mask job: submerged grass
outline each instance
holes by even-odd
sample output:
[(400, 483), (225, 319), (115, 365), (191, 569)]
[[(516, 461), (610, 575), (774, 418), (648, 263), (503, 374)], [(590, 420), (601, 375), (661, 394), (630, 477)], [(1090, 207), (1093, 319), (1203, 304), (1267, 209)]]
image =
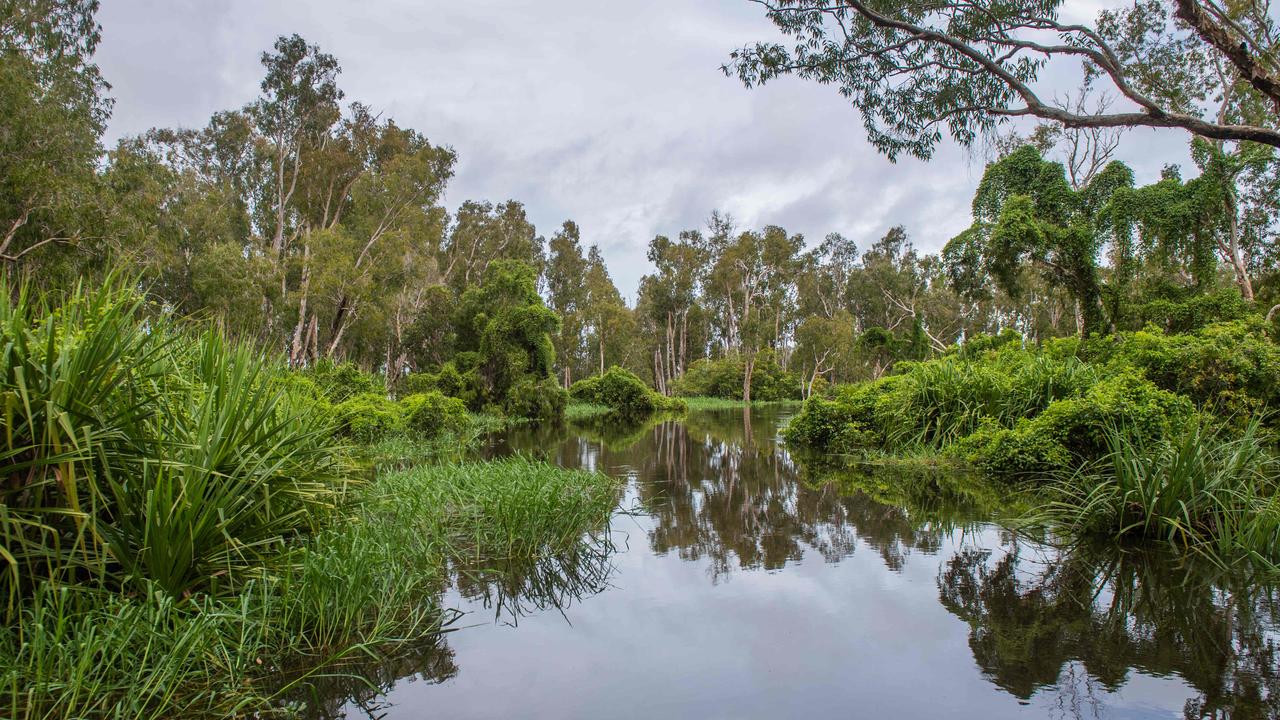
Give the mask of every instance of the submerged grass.
[(1184, 549), (1206, 554), (1224, 565), (1247, 558), (1273, 570), (1280, 568), (1280, 496), (1276, 494), (1280, 463), (1261, 436), (1258, 421), (1250, 422), (1242, 433), (1221, 429), (1199, 419), (1166, 440), (1150, 443), (1114, 428), (1108, 432), (1108, 453), (1100, 462), (1058, 478), (1049, 489), (1052, 498), (1029, 515), (1027, 522), (1064, 529), (1073, 534), (1162, 540)]

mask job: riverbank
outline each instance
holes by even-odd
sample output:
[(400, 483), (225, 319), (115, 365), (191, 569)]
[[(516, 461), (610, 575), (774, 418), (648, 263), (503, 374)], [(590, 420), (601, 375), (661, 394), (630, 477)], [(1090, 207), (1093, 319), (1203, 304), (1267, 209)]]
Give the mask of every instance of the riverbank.
[(448, 618), (437, 601), (457, 560), (499, 563), (554, 553), (606, 522), (617, 500), (617, 483), (597, 473), (562, 470), (522, 459), (471, 464), (463, 454), (486, 430), (515, 421), (468, 414), (461, 401), (429, 389), (393, 399), (377, 389), (379, 380), (345, 364), (290, 371), (280, 360), (229, 340), (216, 329), (169, 318), (125, 284), (72, 292), (54, 307), (23, 293), (0, 292), (0, 327), (7, 349), (0, 361), (0, 393), (6, 400), (6, 481), (0, 489), (0, 589), (7, 630), (0, 634), (0, 700), (11, 718), (159, 718), (271, 713), (313, 679), (354, 658), (390, 656), (432, 639)]

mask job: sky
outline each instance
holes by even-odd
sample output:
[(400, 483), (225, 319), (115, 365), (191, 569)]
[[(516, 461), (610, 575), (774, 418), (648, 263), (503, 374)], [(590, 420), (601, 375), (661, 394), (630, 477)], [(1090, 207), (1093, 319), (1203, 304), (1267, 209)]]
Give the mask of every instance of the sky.
[[(262, 75), (259, 57), (279, 35), (297, 33), (340, 60), (339, 84), (346, 95), (458, 152), (459, 161), (443, 202), (452, 211), (465, 200), (522, 201), (541, 235), (549, 238), (568, 218), (580, 224), (584, 247), (598, 243), (620, 290), (632, 301), (641, 276), (652, 270), (644, 253), (651, 238), (702, 227), (713, 210), (730, 213), (742, 230), (777, 224), (815, 244), (836, 231), (867, 247), (894, 225), (904, 225), (918, 249), (934, 253), (971, 222), (969, 206), (984, 167), (984, 153), (943, 144), (929, 163), (905, 157), (892, 164), (868, 145), (859, 115), (834, 89), (788, 77), (751, 91), (719, 70), (733, 48), (779, 37), (760, 6), (746, 0), (341, 0), (104, 0), (99, 16), (103, 30), (97, 60), (116, 100), (106, 142), (157, 127), (202, 127), (214, 111), (239, 108), (257, 96)], [(1186, 162), (1187, 136), (1177, 131), (1133, 131), (1126, 136), (1119, 157), (1134, 166), (1139, 183), (1155, 181), (1165, 162)], [(1097, 3), (1072, 1), (1064, 12), (1085, 21), (1096, 15)]]

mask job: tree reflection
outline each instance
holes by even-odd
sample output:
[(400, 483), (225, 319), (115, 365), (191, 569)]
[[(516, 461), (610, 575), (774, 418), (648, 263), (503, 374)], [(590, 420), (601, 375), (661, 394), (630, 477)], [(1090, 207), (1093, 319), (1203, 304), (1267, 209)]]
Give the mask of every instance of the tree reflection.
[[(1277, 596), (1274, 588), (1253, 584), (1245, 577), (1225, 573), (1207, 562), (1115, 547), (1077, 548), (1062, 553), (1018, 539), (1001, 554), (972, 549), (960, 551), (943, 566), (938, 579), (942, 605), (971, 626), (970, 647), (979, 666), (995, 685), (1024, 700), (1041, 691), (1059, 693), (1058, 708), (1082, 710), (1094, 706), (1078, 697), (1096, 682), (1111, 692), (1124, 684), (1131, 670), (1181, 677), (1200, 694), (1185, 703), (1186, 718), (1238, 718), (1275, 717), (1280, 711), (1276, 669)], [(1088, 682), (1074, 681), (1070, 673), (1086, 673)]]

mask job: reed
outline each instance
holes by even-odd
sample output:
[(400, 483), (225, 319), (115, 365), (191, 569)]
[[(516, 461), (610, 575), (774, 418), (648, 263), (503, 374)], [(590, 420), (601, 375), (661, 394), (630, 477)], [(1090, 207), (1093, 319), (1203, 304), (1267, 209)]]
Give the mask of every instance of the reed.
[(1108, 454), (1098, 463), (1059, 477), (1050, 489), (1052, 499), (1030, 514), (1029, 522), (1060, 528), (1074, 534), (1148, 538), (1166, 541), (1181, 548), (1204, 553), (1225, 564), (1248, 558), (1273, 567), (1280, 561), (1280, 500), (1276, 493), (1280, 464), (1261, 436), (1257, 419), (1248, 423), (1243, 432), (1222, 429), (1201, 419), (1188, 423), (1179, 432), (1163, 440), (1149, 443), (1118, 428), (1108, 430)]

